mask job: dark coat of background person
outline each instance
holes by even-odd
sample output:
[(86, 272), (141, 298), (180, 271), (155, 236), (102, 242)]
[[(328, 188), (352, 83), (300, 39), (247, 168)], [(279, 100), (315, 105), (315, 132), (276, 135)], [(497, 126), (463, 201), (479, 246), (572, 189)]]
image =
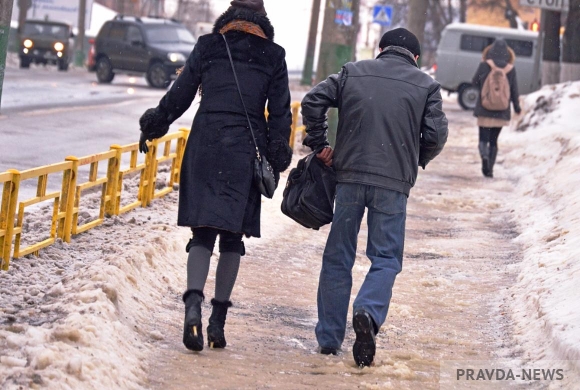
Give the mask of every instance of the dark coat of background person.
[[(481, 91), (483, 84), (491, 71), (491, 68), (485, 61), (489, 59), (493, 60), (496, 66), (500, 68), (505, 68), (509, 64), (515, 63), (515, 54), (512, 49), (507, 49), (508, 56), (501, 55), (490, 50), (493, 46), (488, 46), (483, 53), (482, 60), (471, 83)], [(509, 106), (506, 110), (498, 111), (491, 111), (484, 108), (481, 103), (481, 97), (479, 95), (474, 112), (474, 116), (481, 117), (495, 118), (509, 121), (511, 118), (511, 109)], [(516, 112), (520, 112), (519, 95), (516, 77), (516, 67), (506, 74), (510, 87), (510, 99)]]
[(439, 83), (418, 68), (410, 53), (406, 54), (396, 47), (388, 47), (375, 59), (346, 64), (338, 75), (331, 76), (312, 90), (302, 102), (302, 113), (309, 132), (303, 143), (315, 150), (325, 146), (327, 122), (315, 123), (318, 118), (327, 118), (320, 111), (323, 102), (339, 109), (339, 120), (333, 164), (337, 174), (337, 182), (365, 184), (402, 192), (408, 195), (416, 180), (419, 166), (424, 167), (440, 153), (447, 139), (447, 120), (442, 110), (442, 101)]
[[(256, 237), (260, 237), (261, 195), (252, 183), (253, 165), (256, 153), (223, 38), (219, 33), (220, 29), (233, 20), (245, 20), (260, 26), (268, 39), (240, 31), (229, 31), (225, 33), (232, 54), (239, 80), (240, 86), (260, 151), (266, 155), (274, 170), (278, 172), (287, 168), (291, 158), (291, 151), (288, 146), (291, 127), (290, 95), (284, 49), (273, 42), (274, 30), (267, 17), (243, 8), (232, 7), (216, 20), (212, 34), (201, 36), (190, 55), (182, 72), (161, 101), (157, 110), (171, 123), (188, 109), (199, 88), (202, 97), (187, 144), (182, 166), (179, 199), (178, 225), (193, 227), (211, 227)], [(267, 121), (264, 114), (266, 102), (269, 115)]]

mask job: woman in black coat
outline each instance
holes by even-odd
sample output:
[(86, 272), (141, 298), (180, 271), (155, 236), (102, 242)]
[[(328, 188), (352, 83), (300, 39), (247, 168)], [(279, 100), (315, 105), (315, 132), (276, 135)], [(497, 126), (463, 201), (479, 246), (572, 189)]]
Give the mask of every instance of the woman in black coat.
[[(479, 66), (473, 79), (472, 84), (480, 89), (480, 94), (475, 108), (474, 115), (478, 118), (479, 134), (479, 149), (482, 162), (482, 172), (485, 177), (493, 177), (493, 168), (497, 155), (498, 150), (497, 141), (502, 127), (509, 124), (511, 117), (511, 110), (508, 102), (507, 109), (494, 111), (483, 108), (481, 100), (481, 91), (485, 81), (490, 74), (492, 69), (488, 61), (492, 62), (494, 66), (502, 69), (509, 70), (506, 75), (509, 83), (510, 95), (509, 99), (513, 105), (515, 112), (519, 114), (521, 110), (519, 103), (519, 96), (516, 75), (516, 70), (513, 66), (515, 59), (515, 54), (503, 39), (498, 39), (484, 50), (482, 61)], [(505, 68), (509, 66), (511, 70)]]
[[(291, 127), (290, 95), (284, 49), (273, 42), (274, 30), (265, 12), (262, 0), (237, 0), (231, 2), (231, 7), (216, 20), (212, 33), (200, 37), (179, 76), (156, 108), (147, 110), (141, 118), (142, 142), (160, 137), (166, 133), (170, 124), (182, 115), (190, 106), (199, 89), (201, 96), (201, 102), (195, 117), (182, 164), (179, 198), (178, 225), (192, 227), (193, 237), (188, 244), (187, 290), (183, 297), (185, 305), (184, 344), (190, 350), (199, 351), (203, 349), (201, 314), (201, 303), (204, 298), (203, 290), (208, 273), (211, 255), (218, 235), (220, 255), (216, 273), (216, 287), (212, 313), (207, 328), (208, 344), (215, 348), (225, 348), (224, 326), (231, 293), (237, 276), (241, 256), (245, 253), (242, 237), (260, 237), (261, 194), (252, 183), (254, 161), (256, 154), (247, 120), (238, 92), (222, 33), (230, 48), (243, 97), (261, 153), (266, 156), (276, 174), (287, 169), (293, 153), (289, 146)], [(264, 115), (266, 102), (269, 115), (267, 121)]]

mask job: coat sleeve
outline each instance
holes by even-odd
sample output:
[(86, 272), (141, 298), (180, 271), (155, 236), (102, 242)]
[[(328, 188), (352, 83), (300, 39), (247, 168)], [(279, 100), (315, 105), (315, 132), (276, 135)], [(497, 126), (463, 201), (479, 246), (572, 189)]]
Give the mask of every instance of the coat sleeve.
[(508, 79), (510, 86), (510, 95), (512, 103), (513, 103), (514, 111), (519, 114), (521, 112), (521, 108), (519, 102), (519, 93), (518, 89), (516, 71), (515, 66), (508, 74)]
[(419, 162), (419, 166), (425, 169), (426, 165), (441, 152), (447, 140), (448, 134), (448, 122), (445, 114), (442, 109), (442, 100), (439, 83), (434, 83), (430, 89), (422, 121), (421, 130)]
[(486, 77), (489, 72), (490, 68), (488, 64), (484, 62), (481, 62), (478, 67), (474, 76), (472, 80), (472, 85), (476, 86), (477, 88), (481, 89), (485, 80)]
[(268, 89), (267, 95), (268, 123), (268, 139), (267, 158), (275, 172), (282, 172), (289, 166), (292, 156), (292, 150), (289, 146), (289, 141), (291, 132), (292, 118), (292, 114), (290, 108), (290, 94), (287, 67), (285, 59), (285, 53), (284, 51), (279, 60)]
[(200, 48), (201, 44), (198, 42), (190, 54), (182, 71), (177, 78), (168, 92), (164, 95), (159, 104), (158, 108), (161, 114), (165, 116), (169, 125), (177, 119), (189, 108), (195, 97), (201, 82), (201, 57)]
[(301, 105), (301, 111), (303, 118), (304, 125), (306, 126), (307, 137), (303, 140), (303, 145), (310, 147), (313, 151), (317, 151), (329, 145), (327, 134), (328, 125), (327, 120), (327, 114), (329, 107), (337, 108), (339, 103), (340, 87), (346, 76), (346, 68), (343, 67), (340, 73), (331, 75), (324, 81), (315, 86), (303, 99)]

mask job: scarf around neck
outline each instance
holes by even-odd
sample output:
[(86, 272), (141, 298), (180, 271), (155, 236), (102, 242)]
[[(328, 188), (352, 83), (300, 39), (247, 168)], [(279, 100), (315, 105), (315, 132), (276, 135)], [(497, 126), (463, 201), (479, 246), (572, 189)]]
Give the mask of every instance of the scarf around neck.
[(264, 39), (267, 39), (266, 35), (263, 30), (259, 25), (243, 20), (238, 19), (230, 22), (220, 29), (219, 33), (224, 34), (229, 31), (240, 31), (258, 36)]

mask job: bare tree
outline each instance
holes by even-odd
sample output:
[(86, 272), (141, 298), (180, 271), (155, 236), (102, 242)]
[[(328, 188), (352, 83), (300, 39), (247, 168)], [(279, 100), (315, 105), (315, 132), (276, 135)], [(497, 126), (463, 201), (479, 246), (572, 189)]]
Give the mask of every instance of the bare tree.
[(174, 16), (174, 18), (178, 20), (186, 26), (190, 31), (195, 31), (197, 24), (201, 22), (212, 22), (215, 17), (211, 7), (211, 0), (179, 0), (178, 8)]
[(516, 9), (512, 6), (512, 0), (471, 0), (469, 5), (472, 7), (492, 11), (500, 10), (504, 13), (504, 17), (509, 21), (511, 28), (518, 28), (518, 13)]

